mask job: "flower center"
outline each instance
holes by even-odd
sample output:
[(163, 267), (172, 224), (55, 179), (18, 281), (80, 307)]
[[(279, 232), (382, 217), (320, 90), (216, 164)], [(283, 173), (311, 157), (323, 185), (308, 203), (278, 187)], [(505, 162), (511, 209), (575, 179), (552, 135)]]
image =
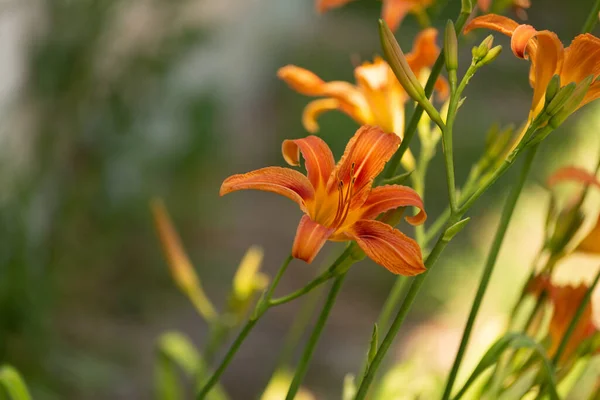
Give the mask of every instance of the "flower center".
[(351, 163), (350, 180), (345, 188), (344, 181), (337, 175), (338, 183), (337, 187), (338, 191), (338, 201), (336, 213), (330, 227), (336, 230), (339, 229), (349, 214), (351, 202), (354, 186), (356, 180), (355, 175), (355, 163)]

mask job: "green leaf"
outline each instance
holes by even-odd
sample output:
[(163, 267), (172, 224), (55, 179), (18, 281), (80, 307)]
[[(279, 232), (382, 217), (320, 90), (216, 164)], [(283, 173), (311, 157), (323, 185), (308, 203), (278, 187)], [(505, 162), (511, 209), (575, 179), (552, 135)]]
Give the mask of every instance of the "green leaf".
[(378, 346), (378, 326), (376, 322), (373, 327), (372, 335), (371, 337), (369, 349), (367, 357), (368, 361), (368, 366), (370, 365), (374, 358), (377, 352)]
[(533, 350), (538, 358), (542, 363), (543, 371), (549, 393), (552, 400), (560, 400), (556, 388), (556, 380), (551, 362), (547, 357), (544, 348), (529, 336), (521, 333), (509, 333), (496, 341), (488, 350), (484, 355), (469, 378), (454, 399), (459, 399), (485, 370), (496, 364), (503, 352), (510, 348), (516, 349), (523, 348), (527, 348)]
[(387, 179), (385, 179), (381, 181), (381, 185), (403, 184), (411, 175), (414, 171), (410, 171), (406, 172)]
[[(179, 377), (178, 368), (183, 371), (184, 375), (191, 380), (200, 382), (206, 377), (207, 373), (206, 366), (199, 352), (189, 339), (184, 335), (178, 332), (169, 332), (164, 334), (159, 338), (157, 346), (157, 361), (155, 369), (156, 379), (155, 383), (156, 397), (159, 400), (177, 400), (186, 398), (185, 393), (179, 381)], [(225, 400), (228, 398), (220, 386), (216, 386), (207, 398), (214, 400)]]
[(29, 400), (32, 398), (22, 377), (14, 367), (7, 365), (5, 365), (0, 368), (0, 386), (5, 394), (11, 400)]
[(470, 219), (470, 217), (468, 217), (454, 224), (447, 229), (446, 230), (444, 234), (443, 239), (445, 241), (449, 241), (464, 228)]

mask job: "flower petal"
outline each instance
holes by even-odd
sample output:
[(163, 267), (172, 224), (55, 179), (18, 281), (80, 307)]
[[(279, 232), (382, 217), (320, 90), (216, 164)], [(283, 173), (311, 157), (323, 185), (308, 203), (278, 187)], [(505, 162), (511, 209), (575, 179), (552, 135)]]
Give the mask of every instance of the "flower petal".
[(576, 248), (576, 251), (595, 254), (600, 254), (600, 215), (597, 222), (597, 223)]
[(306, 69), (293, 65), (286, 65), (278, 70), (277, 76), (285, 82), (294, 90), (302, 94), (310, 96), (319, 96), (323, 94), (325, 82), (314, 73)]
[(299, 172), (291, 169), (278, 167), (267, 167), (244, 174), (239, 174), (228, 177), (223, 183), (220, 190), (220, 196), (240, 190), (252, 189), (273, 192), (284, 196), (296, 202), (304, 212), (308, 212), (306, 203), (314, 199), (315, 192), (308, 178)]
[(339, 180), (343, 181), (345, 188), (349, 185), (353, 175), (355, 180), (352, 197), (353, 201), (352, 209), (361, 206), (370, 190), (373, 180), (383, 169), (386, 163), (399, 147), (401, 140), (397, 135), (385, 133), (381, 128), (366, 125), (359, 128), (346, 147), (344, 154), (329, 178), (327, 189), (329, 193), (337, 192)]
[(413, 47), (411, 52), (406, 54), (406, 59), (409, 65), (416, 76), (419, 76), (422, 69), (430, 67), (434, 64), (440, 52), (440, 49), (436, 43), (438, 32), (435, 28), (427, 28), (420, 32), (416, 37), (413, 43)]
[(301, 220), (298, 227), (292, 250), (292, 256), (302, 260), (310, 264), (331, 235), (334, 230), (326, 227), (315, 222), (307, 215), (304, 215)]
[(558, 183), (569, 181), (582, 183), (588, 185), (592, 185), (596, 186), (600, 189), (600, 180), (593, 174), (583, 169), (578, 167), (571, 166), (567, 167), (561, 168), (552, 174), (552, 175), (548, 180), (548, 186), (552, 187)]
[(412, 206), (420, 208), (419, 214), (413, 216), (406, 217), (407, 222), (413, 225), (419, 225), (425, 222), (427, 217), (422, 200), (416, 191), (409, 187), (398, 185), (387, 185), (374, 188), (369, 194), (365, 202), (361, 208), (362, 214), (359, 219), (371, 219), (375, 218), (380, 214), (386, 211), (400, 207)]
[(477, 5), (478, 9), (482, 11), (483, 13), (487, 13), (489, 11), (491, 4), (491, 0), (477, 0)]
[(426, 270), (424, 265), (420, 248), (416, 242), (402, 233), (398, 230), (382, 222), (373, 220), (360, 220), (353, 225), (345, 232), (347, 236), (356, 241), (361, 248), (371, 259), (391, 272), (395, 274), (399, 274), (407, 276), (411, 276), (419, 274)]
[(494, 14), (488, 14), (486, 15), (477, 17), (470, 21), (465, 27), (463, 32), (466, 34), (467, 33), (474, 29), (484, 28), (494, 30), (498, 32), (508, 36), (512, 36), (513, 32), (519, 25), (517, 22), (509, 18), (500, 15)]
[(400, 26), (400, 24), (404, 18), (411, 10), (414, 6), (411, 2), (403, 0), (383, 0), (382, 17), (391, 30), (394, 31)]
[[(549, 354), (553, 355), (558, 349), (560, 343), (587, 291), (587, 287), (584, 283), (577, 286), (558, 286), (552, 285), (550, 288), (550, 297), (554, 306), (553, 314), (551, 320), (549, 330), (551, 341), (551, 347), (549, 350)], [(576, 351), (579, 344), (593, 333), (594, 329), (592, 322), (592, 305), (590, 301), (586, 307), (582, 316), (570, 339), (564, 352), (561, 357), (562, 362), (567, 361), (572, 354)]]
[(302, 117), (302, 123), (304, 127), (307, 131), (311, 133), (315, 133), (319, 131), (319, 126), (316, 120), (321, 114), (327, 111), (333, 111), (331, 110), (341, 109), (341, 105), (339, 101), (335, 99), (331, 98), (326, 98), (322, 99), (319, 99), (309, 102), (304, 109)]
[(285, 140), (282, 145), (282, 150), (283, 156), (287, 163), (294, 166), (300, 165), (300, 152), (304, 158), (308, 178), (315, 190), (325, 186), (334, 168), (335, 162), (332, 152), (326, 143), (320, 138), (316, 136), (309, 136), (301, 139), (291, 140)]
[(583, 34), (577, 36), (572, 42), (569, 47), (565, 49), (563, 67), (561, 73), (561, 85), (565, 85), (571, 82), (579, 82), (591, 75), (597, 76), (600, 75), (600, 39), (590, 34)]
[(334, 8), (340, 7), (350, 2), (352, 0), (317, 0), (316, 3), (316, 8), (319, 13), (324, 13), (324, 12)]
[[(548, 84), (554, 75), (560, 72), (563, 65), (564, 55), (564, 49), (562, 43), (554, 32), (546, 31), (541, 31), (536, 33), (534, 37), (527, 43), (527, 55), (531, 61), (531, 68), (530, 77), (532, 86), (534, 90), (532, 105), (532, 116), (537, 115), (543, 107), (545, 94)], [(566, 83), (561, 80), (561, 85), (565, 85)]]

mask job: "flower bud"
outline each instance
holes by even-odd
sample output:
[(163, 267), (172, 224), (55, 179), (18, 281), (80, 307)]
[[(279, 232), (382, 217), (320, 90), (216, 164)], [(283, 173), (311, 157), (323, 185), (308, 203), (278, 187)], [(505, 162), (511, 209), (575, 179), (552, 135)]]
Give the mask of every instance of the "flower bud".
[(498, 57), (502, 50), (502, 46), (499, 45), (490, 49), (486, 55), (478, 64), (478, 65), (483, 66), (488, 64), (495, 60)]
[(545, 99), (545, 105), (547, 106), (557, 94), (560, 88), (560, 76), (556, 73), (552, 78), (547, 86), (546, 90)]
[[(544, 110), (547, 115), (551, 117), (555, 115), (565, 104), (567, 100), (569, 100), (575, 90), (577, 86), (575, 82), (572, 82), (567, 85), (561, 88), (559, 88), (555, 95), (551, 99)], [(546, 97), (546, 101), (548, 101), (549, 96), (547, 91)]]
[(594, 75), (590, 75), (578, 84), (572, 94), (564, 104), (564, 106), (550, 119), (549, 124), (551, 127), (556, 128), (562, 124), (570, 115), (578, 109), (580, 105), (588, 91), (594, 79)]
[(384, 21), (379, 19), (379, 30), (382, 47), (387, 60), (396, 77), (409, 96), (420, 103), (428, 101), (425, 95), (423, 87), (421, 86), (409, 65), (404, 54), (401, 49), (392, 32)]
[(458, 66), (458, 49), (457, 38), (455, 28), (453, 22), (450, 20), (448, 20), (445, 30), (444, 47), (444, 51), (446, 68), (448, 71), (457, 70)]
[(472, 50), (473, 62), (477, 63), (486, 57), (493, 44), (494, 37), (490, 35), (483, 40), (479, 46), (473, 48)]
[(179, 236), (174, 228), (165, 206), (161, 200), (153, 200), (151, 203), (151, 208), (154, 218), (156, 228), (165, 256), (170, 268), (170, 272), (175, 283), (193, 304), (201, 315), (209, 322), (213, 320), (217, 317), (217, 313), (214, 307), (204, 292), (199, 279), (181, 243)]

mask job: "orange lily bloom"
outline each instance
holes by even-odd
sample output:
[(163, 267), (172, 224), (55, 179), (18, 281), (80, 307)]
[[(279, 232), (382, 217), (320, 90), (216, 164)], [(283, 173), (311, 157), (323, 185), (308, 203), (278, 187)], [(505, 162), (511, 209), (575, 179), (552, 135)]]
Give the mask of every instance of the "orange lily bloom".
[(331, 151), (325, 142), (316, 136), (284, 141), (282, 145), (283, 156), (288, 164), (295, 166), (300, 165), (300, 155), (304, 157), (307, 177), (294, 169), (275, 167), (268, 167), (244, 174), (234, 175), (226, 179), (221, 186), (220, 195), (244, 189), (254, 189), (272, 192), (282, 195), (296, 202), (305, 214), (300, 220), (292, 250), (293, 257), (311, 263), (326, 241), (347, 241), (354, 240), (369, 257), (395, 274), (415, 275), (425, 271), (420, 248), (416, 242), (388, 224), (374, 219), (381, 213), (399, 207), (414, 206), (420, 208), (420, 213), (405, 220), (414, 225), (422, 224), (426, 218), (421, 198), (413, 189), (398, 185), (389, 185), (372, 188), (373, 180), (382, 170), (385, 164), (398, 148), (401, 140), (398, 136), (388, 134), (376, 127), (362, 126), (350, 140), (340, 161), (336, 166)]
[[(550, 284), (548, 290), (550, 299), (554, 307), (549, 329), (551, 340), (551, 345), (549, 351), (549, 355), (554, 355), (557, 351), (561, 341), (586, 293), (588, 288), (584, 283), (577, 286), (568, 285), (566, 286), (558, 286)], [(575, 352), (580, 343), (595, 333), (597, 330), (593, 323), (592, 312), (592, 302), (590, 301), (587, 305), (582, 316), (569, 340), (560, 360), (563, 362), (567, 361)]]
[[(302, 120), (304, 127), (311, 133), (317, 132), (319, 128), (316, 118), (323, 112), (333, 110), (340, 110), (348, 115), (361, 125), (378, 125), (386, 132), (395, 133), (402, 136), (404, 128), (404, 104), (410, 99), (400, 84), (388, 64), (381, 57), (376, 57), (373, 63), (367, 62), (355, 68), (356, 85), (341, 81), (326, 82), (310, 71), (293, 65), (288, 65), (279, 69), (278, 77), (285, 81), (291, 88), (304, 95), (322, 97), (309, 103), (304, 110)], [(417, 77), (435, 62), (440, 50), (436, 44), (437, 30), (430, 28), (419, 33), (414, 42), (412, 52), (406, 55), (407, 61)], [(444, 98), (448, 96), (448, 84), (440, 78), (436, 85), (439, 97)]]
[[(558, 170), (549, 178), (548, 183), (550, 187), (557, 183), (565, 181), (572, 181), (594, 186), (600, 189), (600, 181), (596, 176), (585, 170), (577, 167), (566, 167)], [(581, 252), (585, 253), (600, 254), (600, 215), (597, 222), (593, 228), (579, 244), (575, 250)]]
[[(392, 30), (396, 30), (404, 18), (408, 13), (419, 14), (423, 13), (433, 2), (433, 0), (383, 0), (382, 17), (390, 28)], [(330, 9), (340, 7), (348, 3), (353, 0), (317, 0), (316, 3), (317, 12), (322, 13)]]
[[(478, 28), (484, 28), (491, 29), (511, 37), (511, 47), (513, 52), (517, 57), (530, 60), (531, 66), (529, 78), (533, 91), (533, 99), (529, 118), (533, 118), (539, 114), (543, 108), (546, 89), (553, 75), (560, 75), (560, 85), (564, 86), (572, 82), (579, 83), (592, 74), (596, 79), (600, 74), (600, 39), (590, 34), (583, 34), (576, 36), (569, 47), (565, 48), (555, 33), (547, 30), (538, 31), (529, 25), (521, 25), (509, 18), (493, 14), (489, 14), (473, 19), (465, 28), (465, 33)], [(579, 106), (580, 107), (600, 97), (600, 82), (596, 81), (591, 86), (585, 97)]]

